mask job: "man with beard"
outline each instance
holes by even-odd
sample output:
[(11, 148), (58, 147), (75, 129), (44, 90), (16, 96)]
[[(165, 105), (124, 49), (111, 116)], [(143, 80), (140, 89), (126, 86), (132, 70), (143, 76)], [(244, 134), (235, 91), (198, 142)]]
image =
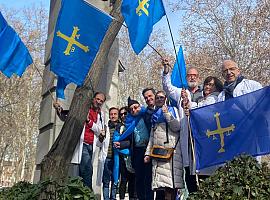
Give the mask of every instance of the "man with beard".
[[(84, 185), (92, 189), (92, 179), (93, 171), (92, 158), (95, 152), (101, 144), (100, 138), (105, 134), (104, 115), (101, 109), (102, 106), (106, 100), (105, 94), (101, 92), (96, 92), (93, 97), (89, 110), (87, 118), (84, 124), (84, 128), (77, 146), (73, 154), (73, 159), (72, 157), (71, 163), (78, 165), (79, 169), (79, 175), (82, 179)], [(62, 121), (66, 120), (69, 110), (64, 110), (59, 103), (55, 102), (53, 105), (57, 112), (57, 114)]]
[(190, 93), (191, 97), (191, 101), (198, 103), (197, 101), (201, 98), (202, 98), (202, 94), (203, 88), (199, 85), (200, 77), (197, 68), (193, 67), (189, 67), (187, 70), (187, 77), (188, 89)]

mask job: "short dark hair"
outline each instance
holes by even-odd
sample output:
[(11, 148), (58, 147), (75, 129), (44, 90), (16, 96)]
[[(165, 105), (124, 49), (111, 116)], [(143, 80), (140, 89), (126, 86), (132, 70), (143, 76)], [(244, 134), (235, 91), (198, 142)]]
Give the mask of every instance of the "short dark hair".
[(117, 110), (119, 114), (119, 109), (116, 107), (111, 107), (110, 109), (109, 107), (109, 112), (110, 114), (111, 110)]
[(214, 82), (216, 89), (218, 92), (222, 92), (223, 90), (223, 83), (216, 77), (212, 76), (208, 76), (204, 81), (203, 87), (208, 83), (213, 80), (214, 80)]
[(95, 92), (93, 96), (94, 99), (98, 94), (102, 94), (104, 97), (104, 101), (106, 101), (106, 97), (105, 93), (101, 92)]
[(146, 88), (144, 89), (143, 89), (142, 93), (143, 97), (146, 92), (151, 90), (155, 96), (155, 90), (152, 88)]

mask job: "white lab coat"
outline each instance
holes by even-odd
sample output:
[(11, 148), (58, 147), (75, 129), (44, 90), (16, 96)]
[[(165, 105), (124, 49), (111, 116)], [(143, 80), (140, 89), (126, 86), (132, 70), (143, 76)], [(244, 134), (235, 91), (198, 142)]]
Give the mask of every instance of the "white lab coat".
[[(243, 79), (235, 88), (233, 92), (233, 97), (237, 97), (254, 91), (258, 90), (262, 88), (262, 85), (259, 83), (255, 81), (246, 79)], [(218, 102), (224, 101), (225, 99), (225, 93), (223, 90), (218, 96)]]
[[(107, 154), (105, 149), (104, 141), (102, 144), (99, 140), (98, 137), (102, 129), (104, 129), (105, 125), (104, 124), (105, 121), (104, 114), (102, 111), (99, 115), (96, 123), (93, 123), (92, 129), (94, 133), (93, 149), (92, 162), (92, 164), (96, 155), (98, 156), (98, 167), (96, 185), (99, 186), (100, 186), (102, 181), (102, 177), (104, 165)], [(71, 162), (71, 163), (76, 164), (80, 164), (82, 155), (83, 145), (84, 138), (85, 126), (84, 126), (80, 139), (75, 148)]]

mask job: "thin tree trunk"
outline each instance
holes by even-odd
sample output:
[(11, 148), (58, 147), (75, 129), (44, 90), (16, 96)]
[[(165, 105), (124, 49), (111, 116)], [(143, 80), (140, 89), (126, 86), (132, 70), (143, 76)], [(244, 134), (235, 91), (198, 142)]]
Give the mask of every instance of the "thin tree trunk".
[[(29, 138), (29, 128), (30, 127), (26, 126), (26, 133), (23, 144), (22, 160), (22, 164), (20, 176), (20, 181), (23, 181), (25, 176), (25, 172), (26, 158), (26, 151), (27, 145)], [(29, 111), (30, 113), (29, 102), (27, 102), (26, 109), (26, 120), (28, 125), (30, 125), (29, 116), (30, 118)]]
[(108, 54), (113, 42), (119, 31), (123, 20), (120, 11), (120, 7), (122, 0), (117, 0), (111, 13), (113, 17), (118, 19), (113, 21), (108, 30), (101, 45), (97, 55), (93, 63), (90, 71), (82, 87), (78, 87), (75, 91), (73, 99), (70, 108), (69, 114), (58, 137), (54, 143), (52, 147), (48, 153), (44, 158), (41, 164), (41, 181), (47, 178), (51, 178), (64, 181), (68, 176), (68, 167), (70, 163), (76, 145), (79, 140), (88, 111), (93, 93), (90, 86), (91, 82), (92, 82), (94, 89), (97, 84), (97, 77), (100, 77), (103, 67), (107, 59)]
[(2, 177), (3, 169), (3, 164), (5, 160), (4, 157), (6, 153), (7, 149), (9, 145), (10, 144), (6, 144), (0, 157), (0, 177)]

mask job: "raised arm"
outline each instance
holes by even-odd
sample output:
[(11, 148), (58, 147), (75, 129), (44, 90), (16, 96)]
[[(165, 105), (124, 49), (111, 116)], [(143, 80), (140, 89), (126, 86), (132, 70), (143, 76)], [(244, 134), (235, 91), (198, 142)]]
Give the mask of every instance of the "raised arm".
[(54, 101), (53, 106), (55, 109), (57, 114), (61, 121), (65, 121), (69, 112), (69, 110), (64, 110), (58, 102), (55, 102)]
[(166, 93), (167, 94), (173, 99), (177, 102), (179, 102), (181, 95), (181, 89), (176, 87), (171, 84), (171, 80), (169, 70), (167, 65), (164, 65), (164, 69), (162, 79), (163, 89)]

